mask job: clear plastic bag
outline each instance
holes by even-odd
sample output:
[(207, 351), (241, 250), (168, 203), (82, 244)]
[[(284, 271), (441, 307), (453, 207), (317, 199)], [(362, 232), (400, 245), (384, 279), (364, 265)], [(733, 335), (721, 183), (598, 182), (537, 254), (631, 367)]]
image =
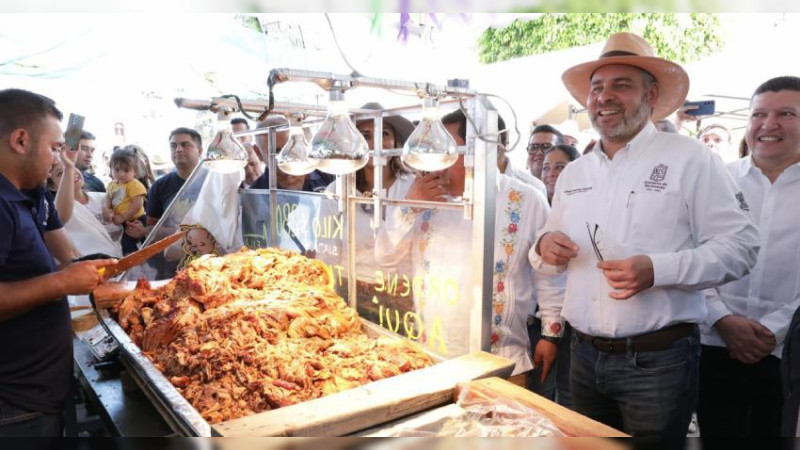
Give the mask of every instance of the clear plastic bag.
[(389, 431), (388, 435), (396, 437), (561, 437), (566, 436), (550, 419), (540, 412), (518, 402), (501, 397), (488, 397), (483, 393), (477, 394), (470, 391), (469, 384), (463, 385), (456, 404), (435, 410), (417, 417), (405, 425), (400, 424)]

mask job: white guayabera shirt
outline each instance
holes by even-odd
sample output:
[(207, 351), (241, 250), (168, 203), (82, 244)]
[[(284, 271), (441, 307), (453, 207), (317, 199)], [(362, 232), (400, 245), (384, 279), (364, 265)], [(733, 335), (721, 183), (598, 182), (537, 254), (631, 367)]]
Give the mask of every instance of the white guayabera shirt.
[(800, 305), (800, 212), (797, 201), (800, 197), (800, 163), (788, 167), (776, 180), (774, 184), (753, 164), (751, 156), (729, 164), (728, 169), (740, 186), (749, 213), (759, 227), (760, 249), (757, 262), (750, 274), (738, 280), (707, 291), (709, 310), (706, 326), (702, 327), (702, 342), (707, 345), (725, 346), (724, 342), (712, 325), (726, 315), (735, 314), (755, 320), (769, 329), (775, 334), (778, 344), (772, 354), (781, 358), (783, 342), (794, 312)]
[[(591, 335), (607, 337), (626, 337), (653, 331), (680, 322), (700, 323), (705, 320), (707, 309), (702, 290), (745, 276), (756, 262), (758, 233), (737, 194), (739, 190), (720, 158), (705, 148), (700, 142), (675, 134), (658, 132), (651, 122), (610, 160), (598, 146), (589, 154), (569, 164), (556, 183), (551, 216), (538, 238), (550, 231), (562, 231), (579, 246), (579, 255), (564, 267), (549, 266), (533, 251), (531, 257), (534, 268), (548, 273), (567, 270), (567, 291), (561, 315), (577, 330)], [(618, 260), (637, 255), (648, 255), (653, 263), (655, 286), (626, 300), (616, 300), (607, 296), (612, 290), (601, 270), (596, 267), (598, 259), (597, 253), (606, 260)], [(596, 243), (598, 253), (593, 249), (592, 238)]]
[(535, 177), (527, 170), (520, 169), (513, 166), (512, 162), (509, 160), (507, 164), (506, 175), (521, 181), (535, 188), (543, 195), (547, 198), (547, 192), (546, 187), (543, 181)]

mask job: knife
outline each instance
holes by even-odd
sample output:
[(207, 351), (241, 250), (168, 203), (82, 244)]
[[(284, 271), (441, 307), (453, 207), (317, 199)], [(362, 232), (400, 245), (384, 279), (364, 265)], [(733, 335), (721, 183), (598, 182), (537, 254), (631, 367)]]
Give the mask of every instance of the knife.
[(99, 267), (98, 271), (101, 276), (108, 278), (141, 264), (179, 240), (185, 235), (186, 231), (181, 231), (166, 237), (119, 260), (117, 264), (113, 266)]

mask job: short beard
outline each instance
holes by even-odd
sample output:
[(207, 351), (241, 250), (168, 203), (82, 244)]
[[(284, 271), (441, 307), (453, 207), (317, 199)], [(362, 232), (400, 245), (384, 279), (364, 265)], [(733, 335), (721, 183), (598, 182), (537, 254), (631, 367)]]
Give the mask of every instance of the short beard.
[(651, 116), (651, 109), (647, 102), (647, 94), (642, 95), (640, 106), (631, 118), (623, 116), (623, 120), (617, 125), (607, 132), (600, 128), (597, 124), (594, 116), (589, 117), (594, 128), (602, 138), (616, 141), (632, 139), (644, 126)]

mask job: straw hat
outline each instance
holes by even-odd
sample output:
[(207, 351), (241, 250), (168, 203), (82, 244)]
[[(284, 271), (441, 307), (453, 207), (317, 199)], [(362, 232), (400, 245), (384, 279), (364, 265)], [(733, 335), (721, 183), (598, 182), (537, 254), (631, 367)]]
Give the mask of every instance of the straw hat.
[[(399, 142), (396, 144), (402, 147), (402, 145), (408, 138), (414, 129), (414, 125), (410, 121), (399, 115), (383, 117), (383, 122), (391, 126), (396, 131)], [(382, 105), (376, 102), (368, 102), (358, 109), (377, 110), (383, 111), (384, 109)], [(363, 120), (359, 120), (361, 123)]]
[(578, 65), (566, 70), (561, 77), (567, 89), (580, 104), (586, 107), (590, 89), (590, 80), (593, 73), (602, 66), (615, 64), (635, 66), (650, 73), (657, 81), (659, 86), (659, 93), (652, 115), (653, 120), (658, 120), (667, 116), (676, 110), (683, 104), (689, 89), (689, 76), (680, 65), (655, 56), (653, 49), (648, 42), (639, 36), (631, 33), (622, 32), (611, 35), (607, 41), (599, 59)]

